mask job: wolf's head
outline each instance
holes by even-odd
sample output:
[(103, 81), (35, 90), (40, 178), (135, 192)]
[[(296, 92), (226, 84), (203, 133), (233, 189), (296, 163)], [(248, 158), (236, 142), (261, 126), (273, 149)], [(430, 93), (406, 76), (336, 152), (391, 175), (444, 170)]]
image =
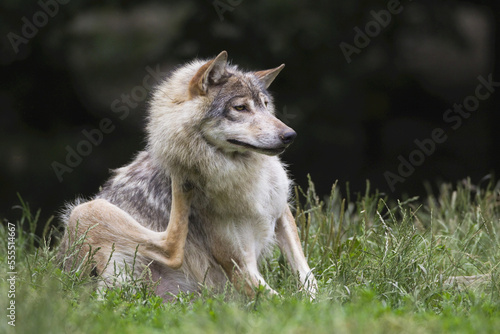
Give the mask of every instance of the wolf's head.
[(280, 154), (296, 137), (295, 131), (276, 118), (272, 99), (267, 89), (278, 74), (284, 67), (284, 65), (269, 70), (254, 72), (241, 72), (235, 67), (227, 64), (227, 54), (224, 50), (215, 58), (202, 65), (189, 82), (189, 98), (204, 100), (208, 107), (201, 123), (201, 131), (207, 142), (225, 152), (244, 152), (251, 151), (271, 155)]
[(175, 70), (167, 80), (156, 89), (151, 104), (148, 126), (148, 141), (149, 151), (163, 164), (171, 170), (181, 171), (185, 169), (194, 170), (219, 169), (223, 170), (250, 157), (260, 157), (278, 155), (290, 145), (297, 133), (276, 118), (272, 99), (267, 89), (285, 65), (269, 70), (253, 72), (245, 72), (227, 63), (227, 53), (223, 51), (213, 59), (205, 61), (196, 60)]

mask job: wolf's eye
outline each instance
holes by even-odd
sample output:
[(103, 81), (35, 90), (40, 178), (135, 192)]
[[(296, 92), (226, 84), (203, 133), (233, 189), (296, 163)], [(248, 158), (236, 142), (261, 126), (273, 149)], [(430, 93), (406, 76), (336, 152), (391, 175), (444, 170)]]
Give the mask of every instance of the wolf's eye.
[(264, 101), (264, 105), (267, 109), (268, 105), (268, 101)]
[(245, 105), (236, 105), (238, 106), (234, 106), (233, 108), (238, 111), (246, 111), (247, 109)]

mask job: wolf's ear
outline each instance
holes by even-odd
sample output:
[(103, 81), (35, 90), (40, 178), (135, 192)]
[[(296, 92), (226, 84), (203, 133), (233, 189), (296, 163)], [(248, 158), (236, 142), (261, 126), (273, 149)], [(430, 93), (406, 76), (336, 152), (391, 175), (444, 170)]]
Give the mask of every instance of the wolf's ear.
[(265, 87), (266, 89), (269, 87), (276, 77), (285, 66), (285, 64), (284, 64), (272, 69), (260, 71), (254, 73), (255, 75), (261, 82)]
[(204, 95), (206, 94), (210, 85), (215, 85), (221, 83), (226, 77), (227, 72), (226, 71), (227, 59), (228, 55), (226, 51), (222, 51), (217, 57), (209, 61), (203, 65), (193, 77), (190, 82), (189, 87), (189, 91), (191, 96)]

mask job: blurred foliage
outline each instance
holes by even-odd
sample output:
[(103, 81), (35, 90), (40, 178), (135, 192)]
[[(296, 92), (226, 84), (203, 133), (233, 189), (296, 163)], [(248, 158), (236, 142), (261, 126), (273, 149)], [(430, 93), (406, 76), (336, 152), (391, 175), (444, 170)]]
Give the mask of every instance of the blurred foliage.
[[(362, 190), (368, 178), (373, 186), (394, 197), (403, 193), (418, 194), (423, 191), (423, 181), (452, 181), (469, 176), (476, 180), (491, 172), (500, 171), (498, 115), (492, 111), (500, 106), (498, 94), (481, 103), (479, 109), (456, 132), (443, 122), (443, 112), (474, 92), (478, 76), (492, 74), (498, 79), (498, 21), (500, 10), (498, 1), (400, 1), (400, 13), (390, 15), (390, 21), (347, 61), (340, 47), (342, 42), (354, 45), (358, 28), (364, 32), (374, 16), (398, 1), (247, 1), (243, 0), (175, 1), (66, 1), (46, 1), (8, 0), (0, 4), (0, 28), (2, 35), (0, 99), (1, 112), (0, 215), (8, 218), (18, 191), (35, 207), (44, 207), (44, 215), (51, 215), (63, 202), (81, 194), (91, 196), (108, 176), (108, 171), (130, 161), (134, 153), (144, 147), (143, 128), (148, 99), (140, 99), (123, 120), (111, 106), (143, 82), (148, 67), (165, 72), (196, 57), (210, 57), (226, 49), (233, 62), (249, 69), (263, 69), (286, 63), (286, 68), (271, 88), (276, 98), (278, 114), (300, 134), (284, 157), (299, 185), (306, 185), (308, 172), (316, 179), (318, 193), (328, 193), (334, 181), (349, 182), (353, 191)], [(392, 193), (384, 176), (385, 171), (397, 172), (400, 156), (407, 157), (415, 148), (414, 140), (428, 138), (432, 129), (443, 127), (450, 137)], [(64, 163), (68, 147), (75, 148), (84, 137), (81, 131), (97, 129), (102, 118), (110, 118), (115, 127), (71, 173), (65, 173), (63, 182), (59, 182), (52, 167), (54, 161)], [(10, 32), (22, 36), (23, 18), (32, 23), (42, 10), (41, 2), (56, 13), (15, 53), (8, 37)]]

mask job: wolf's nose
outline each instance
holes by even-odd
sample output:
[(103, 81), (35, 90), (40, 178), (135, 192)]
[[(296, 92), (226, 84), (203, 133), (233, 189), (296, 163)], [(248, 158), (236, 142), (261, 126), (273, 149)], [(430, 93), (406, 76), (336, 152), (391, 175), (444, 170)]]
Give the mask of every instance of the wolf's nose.
[(285, 132), (280, 135), (280, 138), (283, 143), (283, 144), (287, 145), (293, 142), (293, 141), (297, 135), (297, 134), (295, 131), (291, 130), (286, 132)]

